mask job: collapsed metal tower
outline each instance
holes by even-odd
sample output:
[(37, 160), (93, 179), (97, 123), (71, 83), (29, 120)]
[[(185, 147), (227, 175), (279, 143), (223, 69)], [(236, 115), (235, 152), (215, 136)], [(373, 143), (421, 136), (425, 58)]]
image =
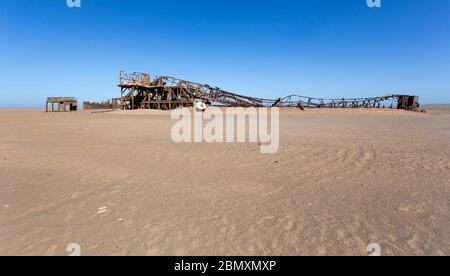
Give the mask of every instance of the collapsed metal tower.
[(294, 95), (283, 98), (273, 99), (268, 99), (249, 97), (222, 90), (220, 88), (167, 76), (162, 76), (156, 77), (152, 80), (149, 74), (143, 73), (128, 73), (121, 71), (120, 76), (121, 99), (119, 107), (122, 109), (146, 109), (169, 110), (175, 109), (181, 107), (189, 107), (194, 105), (198, 100), (209, 105), (217, 105), (227, 107), (293, 107), (302, 109), (307, 108), (392, 108), (417, 111), (419, 108), (418, 97), (407, 95), (396, 95), (396, 94), (370, 98), (336, 99), (326, 99), (316, 98)]

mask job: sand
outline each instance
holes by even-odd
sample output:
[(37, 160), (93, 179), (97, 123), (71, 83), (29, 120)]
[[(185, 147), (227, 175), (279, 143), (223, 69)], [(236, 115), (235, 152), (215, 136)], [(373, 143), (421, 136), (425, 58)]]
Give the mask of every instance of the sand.
[(87, 112), (46, 114), (39, 110), (0, 110), (0, 255), (69, 255), (65, 248), (74, 242), (80, 245), (82, 255), (368, 255), (367, 246), (372, 243), (380, 244), (383, 255), (450, 255), (450, 106), (439, 106), (438, 111), (425, 114), (401, 111), (367, 110), (286, 111), (281, 114), (281, 137), (279, 153), (262, 155), (257, 144), (174, 144), (169, 136), (172, 123), (167, 112), (146, 111), (94, 114)]

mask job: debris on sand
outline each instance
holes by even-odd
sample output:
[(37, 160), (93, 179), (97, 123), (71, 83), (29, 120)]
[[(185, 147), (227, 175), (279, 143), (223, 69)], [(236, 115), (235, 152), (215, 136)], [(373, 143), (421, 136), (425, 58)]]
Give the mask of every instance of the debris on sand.
[(108, 212), (107, 207), (102, 207), (98, 208), (98, 214), (100, 214)]

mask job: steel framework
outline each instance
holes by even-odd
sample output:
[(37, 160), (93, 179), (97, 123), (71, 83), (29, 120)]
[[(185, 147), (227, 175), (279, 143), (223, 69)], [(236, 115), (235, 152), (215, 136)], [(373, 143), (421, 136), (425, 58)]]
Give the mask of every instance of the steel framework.
[(258, 98), (245, 96), (223, 90), (217, 87), (213, 87), (208, 85), (179, 79), (167, 76), (162, 76), (156, 77), (152, 80), (149, 74), (143, 73), (127, 73), (122, 71), (120, 74), (120, 81), (119, 86), (121, 90), (121, 109), (146, 109), (169, 110), (181, 107), (186, 107), (193, 106), (196, 101), (201, 101), (209, 105), (217, 105), (227, 107), (293, 107), (302, 109), (307, 108), (391, 108), (410, 110), (418, 110), (419, 106), (418, 97), (414, 96), (399, 94), (395, 94), (370, 98), (357, 98), (325, 99), (294, 95), (283, 98), (273, 99)]

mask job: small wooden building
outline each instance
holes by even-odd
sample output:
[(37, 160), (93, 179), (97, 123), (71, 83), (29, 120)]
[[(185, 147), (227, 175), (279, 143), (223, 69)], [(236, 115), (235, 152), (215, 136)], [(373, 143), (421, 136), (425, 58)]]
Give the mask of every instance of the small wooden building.
[[(78, 107), (77, 99), (73, 97), (49, 97), (51, 98), (47, 98), (46, 105), (46, 112), (68, 112), (77, 111)], [(51, 109), (49, 109), (49, 104), (51, 107)]]

